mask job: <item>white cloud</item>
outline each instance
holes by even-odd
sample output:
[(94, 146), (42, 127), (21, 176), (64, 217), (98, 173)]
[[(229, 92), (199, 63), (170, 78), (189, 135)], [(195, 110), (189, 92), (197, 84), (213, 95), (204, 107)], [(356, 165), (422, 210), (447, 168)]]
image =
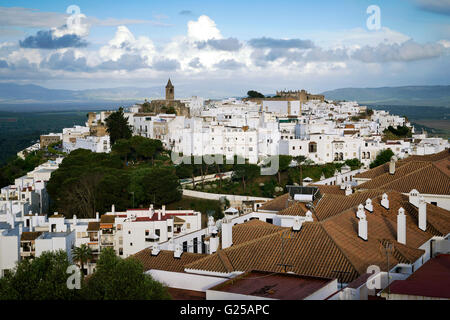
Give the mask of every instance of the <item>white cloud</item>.
[(210, 39), (222, 39), (222, 36), (214, 21), (209, 17), (205, 15), (201, 15), (197, 21), (188, 21), (188, 36), (190, 40), (195, 41), (206, 41)]

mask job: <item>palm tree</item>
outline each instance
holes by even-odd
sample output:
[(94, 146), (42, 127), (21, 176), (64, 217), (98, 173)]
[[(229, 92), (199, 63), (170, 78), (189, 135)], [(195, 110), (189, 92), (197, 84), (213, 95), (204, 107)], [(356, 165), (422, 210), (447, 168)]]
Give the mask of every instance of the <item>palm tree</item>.
[(92, 253), (91, 248), (86, 245), (87, 244), (83, 244), (79, 247), (75, 247), (72, 251), (73, 260), (80, 263), (80, 266), (83, 273), (84, 273), (84, 264), (91, 260), (93, 256)]

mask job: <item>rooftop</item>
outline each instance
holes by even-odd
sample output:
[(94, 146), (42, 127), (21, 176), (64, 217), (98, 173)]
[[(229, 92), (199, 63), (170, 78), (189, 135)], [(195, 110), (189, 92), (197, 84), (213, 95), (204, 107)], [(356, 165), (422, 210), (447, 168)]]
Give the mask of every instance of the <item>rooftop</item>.
[(227, 281), (209, 289), (212, 290), (260, 297), (285, 300), (301, 300), (306, 298), (332, 281), (332, 279), (304, 276), (286, 273), (274, 273), (259, 271), (251, 271)]

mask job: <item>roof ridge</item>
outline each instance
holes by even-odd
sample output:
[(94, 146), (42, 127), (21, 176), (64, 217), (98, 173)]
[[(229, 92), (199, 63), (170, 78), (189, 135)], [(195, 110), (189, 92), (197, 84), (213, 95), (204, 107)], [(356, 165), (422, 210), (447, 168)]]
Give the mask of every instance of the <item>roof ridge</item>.
[[(376, 189), (378, 189), (395, 182), (399, 180), (400, 179), (410, 176), (412, 174), (425, 169), (432, 165), (434, 163), (432, 163), (428, 161), (412, 161), (405, 163), (405, 166), (415, 164), (413, 163), (421, 162), (426, 163), (426, 165), (422, 167), (412, 171), (409, 173), (398, 177), (393, 179), (393, 180), (388, 182), (381, 185)], [(389, 174), (389, 172), (386, 172), (381, 175), (375, 178), (377, 179), (383, 176), (384, 175)], [(371, 179), (371, 180), (367, 182), (373, 182), (374, 179)], [(362, 186), (366, 183), (364, 183), (359, 186)], [(373, 190), (370, 188), (366, 190)]]
[(234, 271), (234, 268), (231, 262), (226, 254), (223, 249), (219, 249), (217, 252), (217, 255), (222, 264), (228, 272), (230, 272)]

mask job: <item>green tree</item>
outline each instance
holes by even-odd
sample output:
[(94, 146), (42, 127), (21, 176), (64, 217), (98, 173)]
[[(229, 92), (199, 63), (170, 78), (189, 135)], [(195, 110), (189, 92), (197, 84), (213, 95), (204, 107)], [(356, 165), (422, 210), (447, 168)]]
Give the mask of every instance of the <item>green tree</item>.
[(173, 169), (160, 167), (151, 168), (151, 169), (143, 175), (141, 182), (142, 187), (145, 191), (145, 195), (144, 200), (147, 205), (152, 203), (157, 205), (161, 205), (180, 200), (181, 198), (181, 188), (178, 177), (175, 174)]
[(84, 264), (90, 261), (93, 257), (90, 247), (85, 244), (83, 244), (79, 247), (75, 247), (72, 251), (72, 257), (73, 261), (78, 262), (79, 262), (81, 270), (84, 274)]
[(124, 115), (123, 108), (119, 108), (119, 110), (111, 114), (106, 120), (107, 131), (110, 136), (110, 142), (112, 146), (117, 140), (122, 139), (127, 139), (131, 138), (132, 134), (131, 126), (128, 123), (128, 118), (125, 118)]
[(264, 98), (266, 97), (262, 94), (256, 91), (252, 90), (251, 90), (247, 92), (248, 97), (251, 98)]
[(83, 295), (86, 299), (93, 300), (159, 300), (171, 298), (166, 289), (162, 284), (154, 280), (151, 276), (144, 273), (144, 269), (141, 263), (134, 258), (121, 259), (117, 256), (112, 248), (105, 248), (101, 253), (97, 263), (96, 272), (84, 282)]
[(385, 163), (389, 162), (391, 158), (394, 154), (391, 149), (385, 149), (379, 153), (374, 161), (370, 164), (370, 168), (374, 168)]
[(292, 161), (292, 156), (284, 155), (279, 155), (279, 168), (277, 173), (278, 177), (278, 184), (281, 184), (281, 172), (284, 172), (288, 170), (289, 166)]
[(241, 180), (243, 184), (243, 189), (245, 193), (246, 190), (246, 184), (258, 176), (259, 176), (260, 171), (260, 167), (256, 165), (252, 164), (236, 164), (232, 176), (233, 181), (234, 180)]
[(125, 163), (125, 165), (128, 161), (128, 158), (131, 153), (131, 145), (130, 140), (124, 139), (118, 139), (112, 146), (112, 150), (113, 154), (117, 154), (121, 159), (124, 159)]
[(32, 260), (28, 259), (21, 260), (13, 271), (9, 273), (4, 277), (0, 279), (0, 300), (71, 300), (80, 298), (80, 294), (79, 290), (72, 290), (68, 289), (67, 284), (68, 274), (66, 273), (67, 269), (70, 265), (67, 255), (63, 250), (56, 252), (44, 252), (38, 257)]

